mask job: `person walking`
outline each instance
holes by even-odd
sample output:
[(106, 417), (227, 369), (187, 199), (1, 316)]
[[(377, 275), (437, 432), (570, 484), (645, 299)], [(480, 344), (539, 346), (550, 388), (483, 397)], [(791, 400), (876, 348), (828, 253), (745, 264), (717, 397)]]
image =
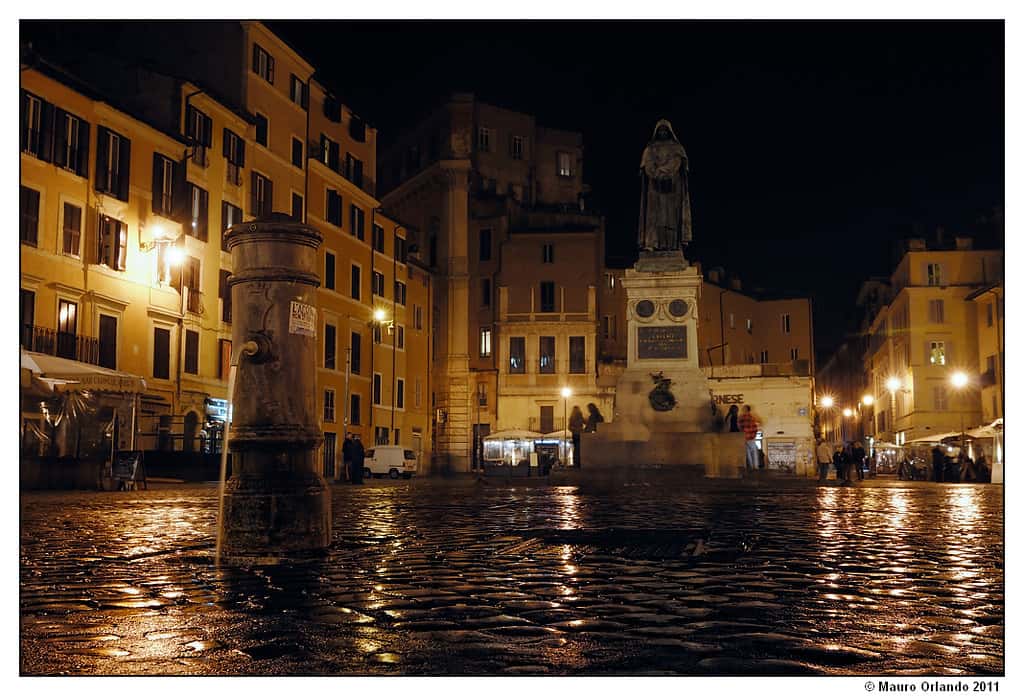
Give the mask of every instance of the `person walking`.
[(347, 481), (352, 482), (352, 455), (353, 451), (352, 434), (347, 433), (342, 446), (343, 468), (344, 469), (343, 474)]
[(573, 466), (577, 468), (581, 466), (582, 459), (581, 452), (581, 434), (585, 426), (585, 422), (581, 408), (577, 405), (573, 409), (569, 417), (568, 424), (568, 428), (572, 434), (573, 450)]
[(864, 468), (866, 456), (866, 452), (861, 441), (856, 441), (852, 449), (851, 455), (852, 464), (856, 470), (856, 475), (858, 480), (864, 480)]
[(738, 405), (734, 404), (730, 406), (725, 418), (728, 432), (740, 432), (740, 428), (738, 423), (739, 413)]
[(604, 422), (603, 416), (597, 406), (593, 402), (587, 403), (588, 414), (585, 427), (584, 432), (597, 432), (598, 426), (599, 423)]
[(932, 449), (932, 453), (933, 480), (936, 482), (942, 482), (943, 478), (943, 472), (945, 464), (945, 456), (940, 447), (937, 445)]
[(363, 481), (365, 451), (360, 439), (354, 436), (352, 447), (351, 483), (361, 485)]
[(819, 482), (823, 483), (827, 480), (828, 474), (828, 470), (832, 462), (832, 449), (824, 438), (819, 438), (816, 450), (816, 457), (819, 474)]
[(832, 459), (836, 472), (837, 481), (843, 484), (849, 484), (847, 466), (848, 468), (848, 457), (841, 444), (836, 444)]
[(738, 420), (738, 424), (745, 436), (746, 456), (746, 466), (749, 471), (753, 471), (759, 466), (759, 456), (756, 441), (756, 435), (759, 429), (759, 422), (752, 412), (750, 405), (744, 405), (743, 411)]

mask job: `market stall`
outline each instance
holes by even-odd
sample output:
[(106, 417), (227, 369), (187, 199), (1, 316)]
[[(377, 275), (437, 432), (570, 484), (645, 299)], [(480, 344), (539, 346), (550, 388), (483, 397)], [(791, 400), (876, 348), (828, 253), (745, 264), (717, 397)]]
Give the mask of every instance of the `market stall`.
[(541, 433), (525, 430), (507, 430), (490, 434), (483, 439), (483, 466), (485, 475), (523, 476), (524, 477), (532, 475), (538, 470), (538, 460), (535, 445), (537, 440), (544, 437)]

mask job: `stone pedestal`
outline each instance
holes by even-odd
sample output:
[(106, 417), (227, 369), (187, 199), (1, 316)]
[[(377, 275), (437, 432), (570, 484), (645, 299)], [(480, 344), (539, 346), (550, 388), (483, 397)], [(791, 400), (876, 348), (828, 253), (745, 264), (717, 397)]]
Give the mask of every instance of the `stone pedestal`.
[(697, 333), (699, 298), (702, 279), (697, 269), (687, 264), (681, 252), (660, 252), (643, 255), (634, 268), (627, 270), (622, 282), (627, 298), (628, 355), (626, 368), (617, 383), (613, 419), (601, 426), (585, 447), (585, 467), (702, 467), (707, 476), (734, 478), (740, 474), (735, 462), (742, 462), (742, 438), (737, 446), (733, 439), (712, 431), (711, 391), (708, 380), (699, 366)]

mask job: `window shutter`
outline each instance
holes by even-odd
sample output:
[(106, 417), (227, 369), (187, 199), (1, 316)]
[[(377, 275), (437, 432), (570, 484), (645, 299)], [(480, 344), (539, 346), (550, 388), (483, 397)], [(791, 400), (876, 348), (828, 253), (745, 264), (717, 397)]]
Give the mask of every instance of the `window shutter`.
[(273, 211), (273, 184), (271, 180), (267, 179), (266, 182), (266, 193), (264, 202), (263, 215), (268, 217)]
[(182, 162), (172, 162), (172, 169), (173, 175), (171, 210), (171, 214), (174, 219), (183, 222), (191, 219), (191, 201), (189, 197), (189, 189), (186, 177), (187, 173), (187, 166)]
[(202, 132), (202, 142), (205, 147), (212, 147), (212, 119), (204, 114), (202, 123), (203, 127)]
[(164, 211), (163, 190), (163, 157), (155, 152), (153, 158), (152, 185), (152, 209), (154, 213), (160, 214)]
[(77, 161), (75, 164), (75, 171), (80, 176), (87, 177), (88, 173), (89, 137), (90, 128), (88, 123), (83, 120), (79, 120), (79, 139), (77, 157)]
[(224, 127), (222, 138), (222, 154), (225, 159), (230, 161), (230, 147), (232, 131)]
[(54, 132), (53, 146), (54, 162), (58, 165), (64, 167), (75, 164), (67, 161), (67, 135), (66, 130), (67, 112), (61, 109), (57, 108), (55, 112), (53, 134)]
[(122, 137), (121, 142), (120, 155), (118, 167), (118, 176), (119, 190), (116, 196), (123, 201), (128, 201), (129, 197), (131, 150), (131, 141)]
[(95, 186), (96, 190), (105, 192), (106, 162), (109, 146), (109, 131), (105, 128), (101, 126), (97, 128), (97, 146), (95, 176)]
[(26, 106), (28, 102), (28, 97), (25, 91), (22, 89), (20, 103), (20, 147), (21, 151), (25, 151), (28, 145), (28, 134), (27, 113)]
[(256, 172), (251, 172), (250, 199), (250, 214), (256, 217), (260, 217), (260, 211), (258, 205), (257, 187), (258, 175)]
[(253, 43), (252, 64), (252, 71), (258, 73), (259, 67), (259, 54), (260, 50), (257, 44)]
[(51, 103), (43, 101), (41, 102), (40, 135), (40, 150), (39, 157), (45, 161), (52, 161), (53, 153), (54, 107)]

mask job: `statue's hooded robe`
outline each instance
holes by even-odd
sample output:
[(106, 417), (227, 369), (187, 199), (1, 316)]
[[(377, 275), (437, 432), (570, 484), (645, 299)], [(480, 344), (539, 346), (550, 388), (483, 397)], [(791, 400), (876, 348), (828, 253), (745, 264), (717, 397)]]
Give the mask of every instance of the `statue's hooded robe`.
[[(669, 121), (662, 119), (656, 125), (650, 141), (643, 152), (641, 163), (642, 193), (638, 240), (640, 248), (646, 250), (672, 250), (681, 248), (684, 244), (692, 240), (692, 227), (687, 176), (688, 166), (685, 150), (676, 137)], [(661, 127), (666, 127), (670, 138), (658, 140), (657, 134)]]

